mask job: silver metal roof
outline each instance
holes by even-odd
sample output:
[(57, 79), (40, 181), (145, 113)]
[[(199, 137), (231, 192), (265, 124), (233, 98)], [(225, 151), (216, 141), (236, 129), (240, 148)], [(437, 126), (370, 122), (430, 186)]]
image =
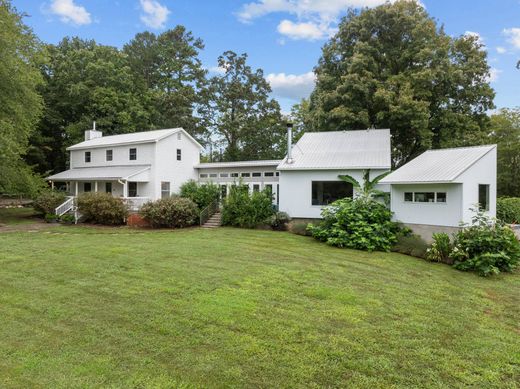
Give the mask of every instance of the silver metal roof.
[(67, 148), (67, 150), (73, 150), (89, 148), (102, 147), (112, 145), (118, 145), (138, 143), (145, 143), (154, 142), (176, 133), (180, 131), (184, 133), (188, 138), (194, 142), (201, 148), (203, 147), (182, 128), (174, 128), (172, 129), (164, 129), (122, 134), (118, 135), (104, 136), (75, 144)]
[(281, 160), (259, 160), (255, 161), (246, 161), (224, 162), (200, 163), (194, 166), (199, 169), (224, 168), (249, 167), (276, 166), (280, 165)]
[(425, 152), (401, 167), (384, 178), (381, 183), (397, 184), (400, 183), (444, 183), (457, 182), (458, 177), (480, 159), (497, 146), (495, 145), (480, 146), (445, 149), (431, 150)]
[(293, 146), (292, 153), (293, 163), (288, 163), (286, 158), (278, 165), (278, 170), (316, 170), (339, 169), (359, 169), (372, 168), (389, 169), (391, 165), (391, 142), (390, 129), (370, 129), (367, 130), (324, 132), (306, 132), (299, 141)]
[[(67, 170), (48, 177), (47, 180), (54, 181), (67, 181), (104, 180), (111, 180), (128, 179), (141, 173), (146, 172), (150, 169), (150, 165), (136, 165), (132, 166), (114, 166), (94, 167), (76, 168)], [(137, 181), (149, 181), (143, 176), (142, 179)]]

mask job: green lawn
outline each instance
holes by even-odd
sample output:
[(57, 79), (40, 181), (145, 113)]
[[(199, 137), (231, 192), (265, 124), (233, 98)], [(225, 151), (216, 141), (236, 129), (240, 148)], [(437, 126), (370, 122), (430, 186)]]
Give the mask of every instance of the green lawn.
[(36, 218), (36, 212), (31, 208), (0, 208), (0, 226), (5, 225), (14, 225), (34, 223), (34, 222), (40, 220)]
[(328, 247), (308, 238), (287, 233), (220, 228), (211, 230), (145, 231), (64, 226), (37, 232), (11, 232), (0, 234), (0, 388), (13, 387), (141, 387), (336, 387), (389, 388), (434, 387), (515, 388), (520, 383), (520, 274), (507, 274), (487, 279), (395, 253), (367, 253)]

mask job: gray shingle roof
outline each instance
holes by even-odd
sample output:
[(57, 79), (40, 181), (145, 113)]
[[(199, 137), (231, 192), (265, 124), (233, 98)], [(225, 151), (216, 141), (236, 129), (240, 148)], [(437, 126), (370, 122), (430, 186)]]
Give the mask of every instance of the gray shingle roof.
[(306, 132), (302, 137), (293, 147), (292, 157), (294, 162), (289, 164), (285, 158), (277, 168), (281, 170), (357, 169), (374, 168), (389, 169), (391, 165), (391, 142), (390, 129), (372, 129), (368, 130), (323, 132)]
[(401, 167), (384, 178), (380, 183), (444, 183), (455, 182), (458, 177), (480, 159), (497, 146), (495, 145), (488, 145), (484, 146), (468, 147), (446, 149), (432, 150), (427, 151)]
[(135, 165), (131, 166), (116, 166), (94, 167), (76, 168), (67, 170), (48, 177), (47, 180), (56, 181), (67, 181), (71, 180), (75, 181), (90, 180), (111, 180), (126, 179), (142, 172), (147, 171), (151, 167), (148, 165)]

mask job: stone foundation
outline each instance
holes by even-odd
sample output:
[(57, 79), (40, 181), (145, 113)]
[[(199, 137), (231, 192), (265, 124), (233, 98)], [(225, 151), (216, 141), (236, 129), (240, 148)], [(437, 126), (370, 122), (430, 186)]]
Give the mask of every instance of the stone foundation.
[(432, 237), (434, 233), (447, 233), (450, 237), (461, 229), (460, 227), (442, 226), (429, 225), (404, 223), (403, 225), (412, 229), (413, 233), (420, 236), (424, 240), (428, 243), (434, 242)]

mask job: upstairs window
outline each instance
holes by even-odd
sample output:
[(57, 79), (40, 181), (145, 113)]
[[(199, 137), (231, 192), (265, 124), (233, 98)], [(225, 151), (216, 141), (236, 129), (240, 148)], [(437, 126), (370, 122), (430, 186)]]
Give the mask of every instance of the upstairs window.
[(112, 161), (113, 159), (113, 150), (109, 149), (111, 150), (106, 150), (106, 161)]
[(231, 173), (231, 177), (235, 177), (233, 178), (239, 177), (239, 173)]
[(208, 174), (206, 173), (200, 173), (199, 176), (199, 178), (208, 178)]
[(86, 163), (90, 163), (91, 161), (91, 153), (90, 151), (86, 151), (84, 155), (85, 164)]
[(261, 172), (253, 172), (252, 175), (252, 177), (261, 177)]
[(264, 177), (272, 177), (274, 176), (274, 172), (264, 172)]
[(216, 173), (209, 173), (209, 177), (212, 178), (217, 178), (218, 176), (218, 174)]
[(129, 151), (129, 160), (137, 160), (137, 149), (135, 148), (130, 148)]
[(250, 177), (250, 173), (246, 172), (242, 172), (244, 173), (241, 173), (241, 177)]
[(478, 201), (480, 209), (484, 211), (489, 211), (489, 185), (485, 184), (479, 184), (478, 189)]
[(170, 182), (161, 182), (161, 198), (166, 198), (170, 197)]
[(229, 175), (228, 173), (220, 173), (220, 177), (222, 178), (226, 178), (230, 176)]
[(177, 149), (176, 151), (177, 161), (181, 161), (182, 155), (182, 151), (181, 149)]

